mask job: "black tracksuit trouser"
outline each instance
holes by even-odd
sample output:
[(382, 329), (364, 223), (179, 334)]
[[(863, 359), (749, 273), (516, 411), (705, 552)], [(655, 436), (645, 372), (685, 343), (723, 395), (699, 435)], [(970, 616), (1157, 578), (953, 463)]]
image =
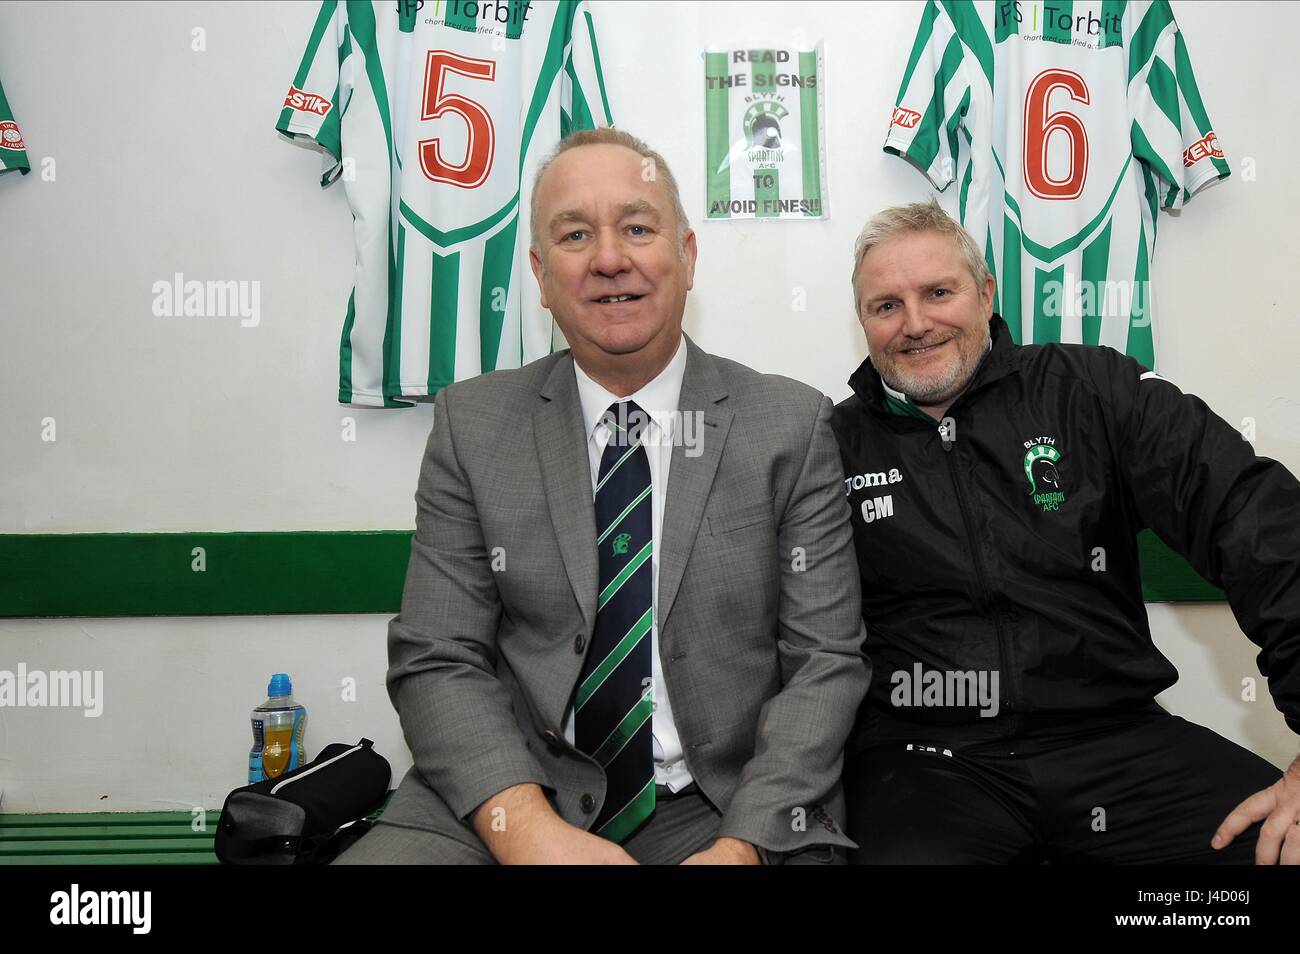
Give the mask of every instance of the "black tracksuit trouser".
[(1254, 825), (1219, 852), (1210, 847), (1210, 838), (1226, 815), (1244, 799), (1279, 780), (1280, 769), (1208, 729), (1172, 715), (1153, 702), (1139, 709), (1116, 713), (1002, 715), (961, 725), (939, 726), (908, 722), (875, 708), (865, 719), (844, 773), (849, 835), (861, 848), (849, 854), (851, 864), (986, 864), (1029, 863), (1252, 864), (1259, 825)]

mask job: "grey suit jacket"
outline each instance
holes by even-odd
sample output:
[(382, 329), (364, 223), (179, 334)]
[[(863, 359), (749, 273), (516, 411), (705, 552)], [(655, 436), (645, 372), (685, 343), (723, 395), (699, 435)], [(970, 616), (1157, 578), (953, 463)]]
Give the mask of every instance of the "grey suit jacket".
[[(658, 602), (659, 651), (687, 766), (703, 794), (723, 813), (719, 832), (779, 853), (824, 844), (853, 846), (837, 821), (843, 748), (869, 681), (857, 570), (839, 455), (829, 424), (830, 400), (803, 384), (708, 355), (687, 338), (688, 354), (680, 400), (682, 415), (698, 412), (699, 445), (673, 447), (659, 559)], [(436, 829), (437, 802), (463, 820), (491, 795), (516, 784), (538, 783), (563, 819), (585, 829), (597, 818), (605, 793), (604, 769), (564, 740), (561, 723), (573, 697), (595, 622), (598, 566), (589, 460), (572, 356), (564, 350), (517, 370), (492, 373), (449, 386), (438, 394), (417, 490), (417, 519), (400, 614), (390, 622), (388, 687), (414, 760), (412, 775), (428, 798), (428, 822), (404, 792), (399, 824)]]

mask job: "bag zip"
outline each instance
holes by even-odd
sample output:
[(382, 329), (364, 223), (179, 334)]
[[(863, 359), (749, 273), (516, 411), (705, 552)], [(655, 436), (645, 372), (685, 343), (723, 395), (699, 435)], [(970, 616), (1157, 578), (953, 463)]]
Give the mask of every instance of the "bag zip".
[(360, 743), (343, 752), (290, 778), (284, 779), (272, 787), (269, 794), (275, 795), (286, 785), (310, 775), (327, 766), (364, 747), (364, 743)]

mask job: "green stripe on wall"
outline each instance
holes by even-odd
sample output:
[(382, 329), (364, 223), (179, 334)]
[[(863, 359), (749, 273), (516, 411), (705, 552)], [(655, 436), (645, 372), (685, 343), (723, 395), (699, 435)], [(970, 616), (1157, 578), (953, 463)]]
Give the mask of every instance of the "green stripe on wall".
[[(219, 532), (92, 534), (0, 534), (0, 617), (116, 617), (371, 613), (396, 613), (400, 608), (412, 533), (409, 529), (364, 531)], [(1151, 602), (1222, 602), (1225, 594), (1199, 577), (1191, 567), (1148, 531), (1139, 536), (1144, 599)], [(203, 548), (207, 570), (198, 573), (191, 568), (195, 547)]]
[(1181, 557), (1150, 531), (1144, 531), (1138, 535), (1139, 552), (1143, 583), (1143, 599), (1147, 602), (1226, 602), (1226, 593), (1203, 578)]
[[(235, 532), (0, 535), (0, 617), (84, 616), (229, 615), (304, 613), (367, 613), (395, 611), (399, 607), (412, 533), (401, 530), (348, 532)], [(201, 573), (192, 569), (195, 548), (202, 548), (207, 568)]]

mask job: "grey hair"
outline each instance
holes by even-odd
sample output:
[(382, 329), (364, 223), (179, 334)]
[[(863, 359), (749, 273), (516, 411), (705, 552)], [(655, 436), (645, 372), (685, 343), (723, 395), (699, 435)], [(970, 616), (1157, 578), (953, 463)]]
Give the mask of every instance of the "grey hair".
[(967, 267), (981, 292), (990, 274), (984, 258), (972, 236), (943, 210), (932, 196), (928, 202), (920, 202), (887, 208), (873, 215), (864, 226), (856, 241), (854, 251), (854, 264), (851, 279), (854, 297), (855, 314), (861, 317), (860, 302), (857, 280), (865, 255), (875, 246), (901, 233), (931, 231), (951, 236), (956, 242)]
[(670, 199), (677, 221), (677, 236), (679, 249), (684, 249), (685, 236), (691, 227), (682, 203), (677, 183), (665, 159), (642, 140), (623, 130), (612, 127), (602, 127), (594, 129), (577, 131), (564, 138), (539, 166), (533, 181), (530, 209), (531, 248), (540, 254), (538, 214), (538, 187), (546, 171), (559, 156), (572, 149), (589, 145), (617, 145), (630, 149), (649, 162), (650, 178), (661, 180)]

